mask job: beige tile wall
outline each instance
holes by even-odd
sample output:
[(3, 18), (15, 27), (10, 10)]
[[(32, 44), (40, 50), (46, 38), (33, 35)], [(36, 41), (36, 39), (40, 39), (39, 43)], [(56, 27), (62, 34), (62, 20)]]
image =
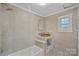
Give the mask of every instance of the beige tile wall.
[[(1, 51), (1, 22), (2, 16), (0, 15), (0, 53)], [(1, 7), (1, 3), (0, 6), (0, 14), (3, 14), (2, 13), (1, 10), (2, 11)]]
[[(47, 20), (46, 24), (47, 23), (46, 27), (47, 25), (47, 31), (51, 32), (52, 34), (53, 37), (54, 35), (55, 41), (55, 50), (62, 51), (66, 51), (66, 49), (76, 49), (77, 47), (77, 38), (78, 40), (77, 35), (77, 30), (76, 32), (77, 28), (77, 8), (73, 8), (75, 9), (71, 9), (67, 11), (66, 11), (53, 15), (49, 16), (45, 18)], [(72, 18), (72, 26), (73, 30), (72, 28), (73, 32), (65, 32), (67, 33), (63, 32), (59, 32), (58, 27), (58, 17), (60, 16), (67, 15), (68, 14), (72, 14), (73, 15)]]
[[(35, 36), (37, 28), (36, 25), (37, 27), (37, 21), (42, 18), (38, 16), (31, 13), (27, 11), (25, 11), (19, 8), (9, 5), (7, 6), (9, 7), (3, 6), (2, 5), (3, 10), (3, 14), (2, 25), (2, 31), (0, 32), (3, 32), (2, 35), (3, 33), (2, 38), (2, 49), (4, 53), (10, 53), (14, 52), (18, 50), (22, 50), (21, 49), (29, 47), (33, 45), (33, 40)], [(12, 10), (8, 10), (10, 11), (6, 10), (6, 8), (12, 8)]]
[[(78, 57), (79, 55), (79, 7), (78, 8)], [(77, 5), (79, 6), (79, 4)]]

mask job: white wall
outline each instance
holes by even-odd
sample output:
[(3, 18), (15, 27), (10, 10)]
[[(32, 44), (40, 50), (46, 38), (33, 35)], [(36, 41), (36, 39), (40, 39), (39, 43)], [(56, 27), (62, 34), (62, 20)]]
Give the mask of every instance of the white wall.
[(3, 36), (2, 41), (2, 48), (4, 52), (5, 53), (9, 53), (14, 52), (21, 49), (26, 48), (33, 45), (33, 40), (35, 36), (37, 28), (37, 22), (41, 17), (38, 16), (28, 12), (16, 7), (8, 5), (10, 6), (7, 6), (11, 8), (14, 10), (8, 11), (5, 9), (8, 7), (3, 6), (3, 12), (4, 16), (3, 23), (2, 28), (3, 26), (2, 31), (3, 29), (2, 33), (3, 31), (3, 35), (2, 38)]

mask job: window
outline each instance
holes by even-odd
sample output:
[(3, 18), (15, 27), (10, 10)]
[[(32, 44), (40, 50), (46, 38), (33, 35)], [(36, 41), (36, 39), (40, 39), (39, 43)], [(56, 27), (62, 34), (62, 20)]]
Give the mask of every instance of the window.
[(59, 31), (62, 32), (72, 32), (72, 14), (68, 14), (70, 15), (60, 16), (58, 20), (60, 21), (58, 21), (59, 25), (58, 23)]

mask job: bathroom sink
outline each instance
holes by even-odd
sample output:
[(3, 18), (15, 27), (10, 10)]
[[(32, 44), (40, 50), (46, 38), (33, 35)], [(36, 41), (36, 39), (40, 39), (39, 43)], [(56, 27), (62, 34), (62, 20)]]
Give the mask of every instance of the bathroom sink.
[(51, 36), (49, 32), (42, 32), (38, 34), (43, 37), (47, 37)]

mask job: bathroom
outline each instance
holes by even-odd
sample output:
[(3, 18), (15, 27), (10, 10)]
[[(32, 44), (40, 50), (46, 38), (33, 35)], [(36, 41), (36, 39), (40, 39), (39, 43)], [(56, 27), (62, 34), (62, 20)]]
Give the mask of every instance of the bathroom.
[[(48, 3), (45, 5), (46, 4), (34, 3), (0, 3), (0, 55), (3, 56), (78, 56), (79, 52), (78, 51), (79, 49), (78, 42), (79, 44), (78, 39), (79, 41), (78, 34), (79, 34), (78, 31), (78, 26), (79, 24), (78, 25), (79, 20), (78, 22), (79, 17), (78, 19), (79, 13), (79, 6), (78, 8), (79, 4), (77, 3)], [(62, 18), (66, 18), (64, 17), (68, 18), (69, 22), (70, 23), (66, 24), (68, 26), (62, 27), (61, 26), (60, 21), (64, 19)]]

